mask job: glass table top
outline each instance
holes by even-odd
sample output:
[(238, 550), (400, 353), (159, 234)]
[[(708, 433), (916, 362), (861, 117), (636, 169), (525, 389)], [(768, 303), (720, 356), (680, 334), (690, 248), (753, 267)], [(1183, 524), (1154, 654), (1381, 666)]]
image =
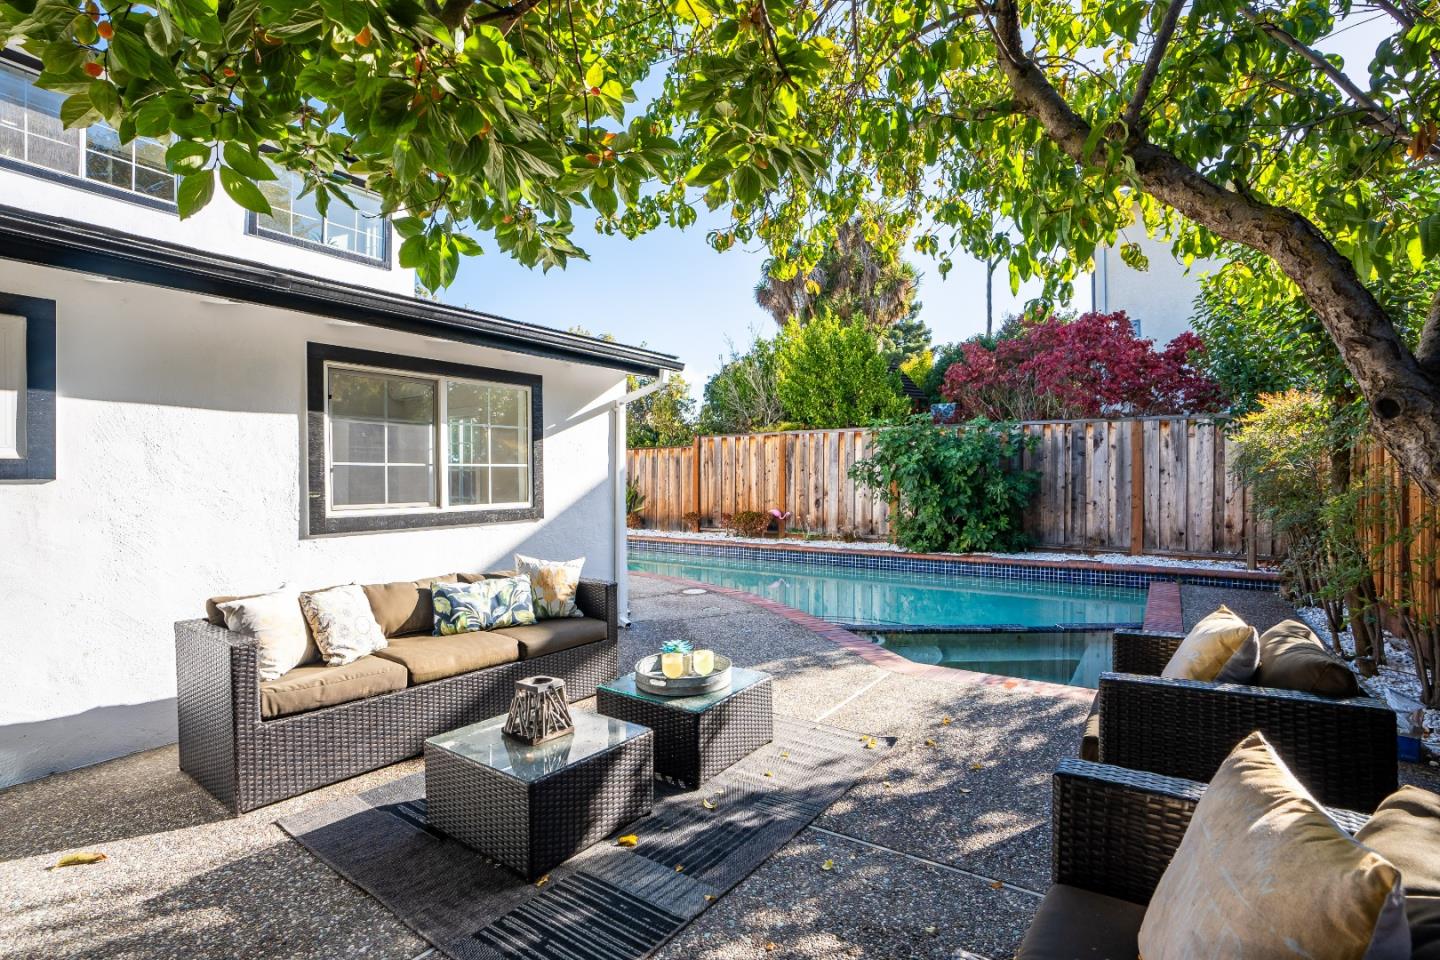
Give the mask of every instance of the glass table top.
[(686, 697), (668, 697), (653, 694), (637, 689), (635, 674), (632, 672), (600, 685), (600, 689), (646, 702), (693, 713), (700, 713), (738, 693), (771, 678), (767, 673), (731, 666), (731, 685), (724, 689), (705, 694)]
[(535, 746), (531, 746), (505, 736), (503, 732), (506, 716), (498, 716), (427, 739), (426, 744), (489, 767), (528, 784), (562, 769), (648, 733), (648, 728), (586, 711), (574, 710), (571, 714), (575, 729), (573, 733)]

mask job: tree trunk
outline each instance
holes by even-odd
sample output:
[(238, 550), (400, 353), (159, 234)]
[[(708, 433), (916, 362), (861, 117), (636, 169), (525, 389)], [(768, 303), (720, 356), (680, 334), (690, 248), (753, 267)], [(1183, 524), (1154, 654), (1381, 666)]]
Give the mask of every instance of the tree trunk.
[[(1133, 160), (1141, 188), (1217, 236), (1267, 254), (1296, 285), (1335, 343), (1368, 404), (1379, 438), (1401, 466), (1431, 497), (1440, 498), (1440, 376), (1425, 367), (1403, 343), (1391, 319), (1360, 280), (1352, 264), (1306, 218), (1293, 211), (1220, 187), (1172, 154), (1131, 131), (1124, 150)], [(1091, 125), (1076, 113), (1023, 51), (1016, 0), (996, 0), (993, 6), (998, 62), (1012, 90), (1015, 107), (1035, 119), (1077, 165), (1084, 165), (1105, 152), (1105, 142), (1087, 146)]]

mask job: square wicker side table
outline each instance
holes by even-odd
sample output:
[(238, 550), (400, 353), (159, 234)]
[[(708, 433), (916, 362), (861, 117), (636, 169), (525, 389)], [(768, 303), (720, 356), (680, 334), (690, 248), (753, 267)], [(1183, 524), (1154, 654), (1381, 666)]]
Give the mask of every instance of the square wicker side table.
[(736, 667), (732, 669), (731, 687), (711, 694), (673, 698), (654, 695), (636, 688), (634, 672), (600, 685), (597, 690), (597, 712), (655, 730), (655, 774), (693, 789), (773, 740), (772, 677), (764, 673)]
[(627, 823), (650, 813), (653, 801), (653, 733), (644, 727), (588, 712), (573, 711), (574, 733), (533, 747), (505, 737), (503, 715), (430, 738), (424, 744), (427, 815), (431, 826), (474, 848), (532, 881)]

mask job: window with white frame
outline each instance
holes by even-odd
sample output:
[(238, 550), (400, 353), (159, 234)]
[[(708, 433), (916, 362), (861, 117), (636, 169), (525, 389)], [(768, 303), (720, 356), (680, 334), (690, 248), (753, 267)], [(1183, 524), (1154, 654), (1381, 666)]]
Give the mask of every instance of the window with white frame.
[(346, 195), (354, 206), (332, 199), (325, 213), (321, 215), (313, 191), (306, 193), (304, 177), (293, 171), (277, 170), (277, 180), (261, 182), (260, 187), (271, 207), (271, 214), (254, 215), (251, 222), (255, 233), (261, 236), (290, 240), (382, 263), (389, 259), (386, 247), (387, 222), (381, 213), (381, 197), (357, 187), (346, 187)]
[(331, 515), (370, 513), (522, 508), (532, 506), (532, 399), (530, 386), (455, 376), (384, 369), (341, 363), (325, 364), (328, 504)]
[(137, 137), (127, 144), (121, 144), (117, 130), (101, 122), (86, 128), (65, 130), (59, 111), (65, 95), (35, 87), (33, 73), (7, 63), (0, 63), (0, 157), (172, 204), (176, 196), (176, 177), (165, 168), (165, 144), (153, 138)]

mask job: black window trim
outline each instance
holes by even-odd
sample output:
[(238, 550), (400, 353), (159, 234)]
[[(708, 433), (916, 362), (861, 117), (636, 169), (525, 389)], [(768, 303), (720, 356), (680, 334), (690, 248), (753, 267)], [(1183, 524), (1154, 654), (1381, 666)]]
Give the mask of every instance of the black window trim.
[(389, 217), (383, 218), (380, 240), (381, 251), (377, 258), (333, 247), (273, 230), (260, 227), (258, 215), (252, 211), (246, 211), (245, 234), (257, 238), (286, 244), (372, 267), (388, 270), (393, 269), (391, 252), (392, 244), (391, 240), (392, 230)]
[[(543, 492), (543, 378), (538, 375), (313, 342), (307, 342), (307, 468), (308, 536), (319, 536), (457, 526), (472, 526), (541, 519), (544, 515)], [(494, 509), (482, 507), (442, 509), (412, 512), (339, 515), (329, 513), (326, 438), (326, 363), (335, 363), (424, 375), (489, 381), (528, 387), (531, 392), (531, 502), (528, 506)]]
[[(0, 168), (46, 181), (178, 216), (178, 207), (176, 203), (70, 173), (8, 157), (0, 157)], [(38, 72), (41, 66), (39, 61), (13, 50), (0, 50), (0, 61), (30, 72)]]
[(23, 458), (0, 458), (0, 481), (36, 482), (56, 480), (56, 301), (0, 292), (0, 314), (23, 316), (26, 321), (26, 344), (25, 450)]

